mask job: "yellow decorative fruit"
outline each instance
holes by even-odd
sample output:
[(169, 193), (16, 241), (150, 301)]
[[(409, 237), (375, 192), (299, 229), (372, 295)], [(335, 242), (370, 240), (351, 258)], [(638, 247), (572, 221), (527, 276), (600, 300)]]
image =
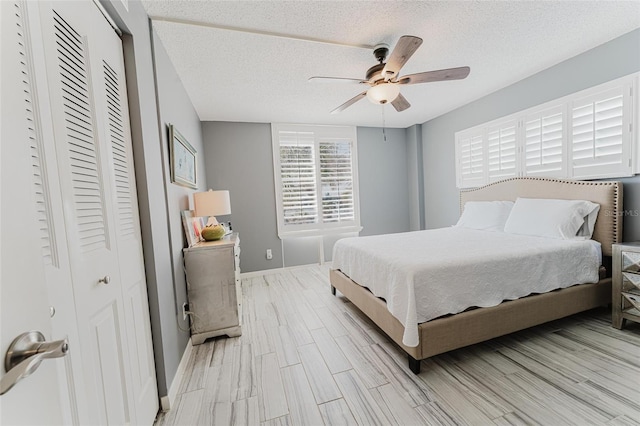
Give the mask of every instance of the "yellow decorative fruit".
[(221, 239), (225, 234), (226, 230), (222, 225), (218, 224), (219, 225), (208, 226), (201, 230), (201, 234), (203, 238), (207, 241), (213, 241)]

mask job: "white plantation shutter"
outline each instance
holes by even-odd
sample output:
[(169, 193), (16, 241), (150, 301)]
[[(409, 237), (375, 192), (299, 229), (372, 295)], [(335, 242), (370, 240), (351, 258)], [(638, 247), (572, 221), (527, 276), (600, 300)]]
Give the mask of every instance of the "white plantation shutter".
[(624, 85), (620, 84), (612, 88), (574, 101), (571, 105), (571, 117), (570, 144), (572, 172), (574, 178), (597, 178), (631, 175), (629, 122), (630, 116), (628, 111), (630, 102), (626, 100)]
[(357, 165), (355, 127), (345, 127), (273, 124), (272, 129), (278, 224), (279, 236), (320, 235), (348, 228), (359, 228), (359, 215), (357, 189)]
[(533, 176), (581, 179), (594, 179), (631, 176), (634, 170), (632, 152), (637, 154), (635, 171), (640, 173), (640, 135), (637, 130), (640, 125), (640, 102), (634, 97), (637, 92), (640, 73), (635, 73), (499, 119), (455, 133), (456, 176), (457, 188), (477, 187), (503, 179), (519, 176)]
[(457, 170), (458, 187), (463, 188), (484, 185), (485, 175), (484, 146), (483, 132), (481, 128), (480, 131), (475, 133), (460, 134), (457, 141), (457, 151), (458, 155)]
[(351, 140), (326, 140), (319, 143), (320, 157), (321, 184), (322, 202), (322, 214), (324, 222), (330, 222), (353, 221), (355, 217), (355, 207), (353, 187), (353, 177)]
[(524, 175), (532, 176), (566, 177), (566, 148), (563, 142), (565, 121), (564, 110), (562, 104), (536, 113), (526, 115), (524, 119)]
[(489, 183), (511, 177), (517, 176), (516, 157), (516, 132), (517, 124), (515, 120), (508, 121), (488, 128), (487, 133), (487, 162)]
[(280, 132), (280, 168), (282, 199), (282, 208), (285, 225), (317, 223), (318, 218), (316, 176), (315, 153), (313, 134), (308, 132)]

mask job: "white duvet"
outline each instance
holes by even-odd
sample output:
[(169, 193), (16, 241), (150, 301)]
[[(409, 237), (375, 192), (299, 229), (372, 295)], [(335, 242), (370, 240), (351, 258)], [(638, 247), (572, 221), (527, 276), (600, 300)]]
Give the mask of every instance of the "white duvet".
[(563, 240), (475, 230), (457, 227), (405, 233), (340, 239), (334, 246), (332, 267), (341, 271), (357, 283), (366, 287), (375, 295), (385, 299), (390, 313), (404, 325), (403, 343), (408, 346), (418, 346), (419, 340), (417, 324), (448, 314), (459, 313), (471, 307), (488, 307), (497, 305), (503, 301), (517, 299), (533, 293), (542, 293), (576, 284), (597, 282), (601, 256), (601, 244), (592, 240)]

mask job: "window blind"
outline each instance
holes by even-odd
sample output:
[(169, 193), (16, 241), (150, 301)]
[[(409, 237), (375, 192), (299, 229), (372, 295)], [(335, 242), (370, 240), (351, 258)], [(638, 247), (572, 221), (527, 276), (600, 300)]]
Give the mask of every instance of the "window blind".
[(359, 215), (357, 185), (357, 172), (355, 127), (272, 124), (278, 224), (278, 232), (280, 237), (327, 234), (348, 228), (348, 232), (359, 231)]

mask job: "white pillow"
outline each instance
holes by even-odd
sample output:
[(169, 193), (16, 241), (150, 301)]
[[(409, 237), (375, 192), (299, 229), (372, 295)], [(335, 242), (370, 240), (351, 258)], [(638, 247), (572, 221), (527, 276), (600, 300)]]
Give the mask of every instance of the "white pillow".
[[(504, 230), (508, 233), (538, 236), (562, 239), (590, 239), (595, 225), (595, 220), (600, 207), (598, 204), (589, 201), (577, 200), (541, 199), (518, 198), (506, 222)], [(583, 235), (578, 235), (579, 229)]]
[(463, 212), (456, 226), (474, 229), (492, 231), (504, 231), (504, 227), (508, 217), (514, 204), (512, 201), (470, 201), (465, 203)]

